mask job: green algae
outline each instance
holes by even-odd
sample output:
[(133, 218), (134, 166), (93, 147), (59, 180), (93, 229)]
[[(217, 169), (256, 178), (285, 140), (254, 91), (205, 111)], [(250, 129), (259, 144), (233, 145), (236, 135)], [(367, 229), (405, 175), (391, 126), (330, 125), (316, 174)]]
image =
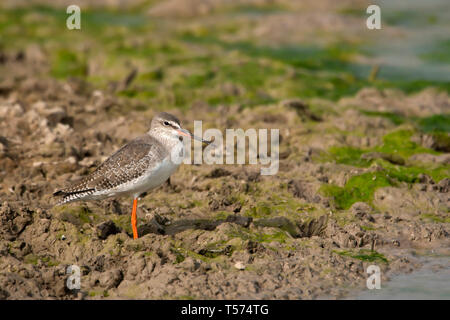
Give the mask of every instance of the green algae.
[(174, 255), (175, 253), (176, 258), (174, 264), (177, 264), (183, 262), (185, 259), (186, 258), (185, 255), (183, 255), (180, 251), (173, 248), (172, 247), (171, 251)]
[(377, 162), (383, 167), (388, 176), (397, 180), (397, 181), (409, 183), (415, 183), (420, 182), (420, 174), (426, 174), (433, 178), (435, 181), (439, 181), (449, 176), (450, 174), (450, 166), (446, 165), (427, 165), (423, 164), (414, 166), (405, 166), (395, 165), (391, 163), (384, 161)]
[(334, 161), (337, 163), (350, 165), (360, 167), (368, 167), (372, 161), (360, 157), (368, 151), (359, 148), (347, 146), (333, 146), (328, 149), (327, 154), (323, 155), (321, 160), (326, 161)]
[(393, 186), (394, 185), (391, 179), (383, 172), (371, 172), (351, 177), (347, 182), (344, 187), (329, 184), (325, 184), (321, 186), (320, 190), (324, 195), (332, 198), (333, 199), (337, 209), (349, 209), (353, 203), (361, 201), (371, 203), (373, 199), (373, 195), (376, 189), (383, 187)]
[(60, 264), (61, 263), (48, 256), (40, 256), (32, 253), (27, 255), (24, 258), (24, 262), (28, 264), (36, 265), (41, 261), (45, 266), (49, 267), (56, 266)]
[(239, 227), (235, 227), (234, 230), (228, 232), (227, 235), (231, 238), (239, 238), (245, 241), (252, 241), (260, 243), (269, 243), (275, 241), (283, 244), (287, 242), (291, 238), (286, 231), (282, 230), (277, 231), (270, 233), (266, 233), (258, 231), (252, 231), (245, 228)]
[(401, 129), (390, 133), (384, 136), (382, 145), (374, 148), (374, 151), (376, 151), (393, 154), (394, 153), (402, 157), (406, 158), (414, 154), (423, 153), (437, 154), (439, 153), (429, 148), (425, 148), (410, 140), (414, 134), (414, 130), (405, 129)]
[(409, 116), (409, 117), (393, 112), (382, 112), (378, 111), (366, 110), (362, 109), (359, 113), (372, 117), (380, 117), (388, 119), (395, 125), (400, 125), (404, 123), (408, 123), (412, 125), (422, 132), (427, 133), (435, 132), (442, 133), (446, 133), (450, 132), (450, 114), (446, 113), (433, 115), (424, 117)]
[(59, 213), (61, 220), (64, 221), (69, 222), (74, 225), (79, 229), (86, 223), (88, 224), (100, 222), (100, 217), (89, 209), (88, 207), (79, 205), (67, 205), (54, 208), (52, 209)]
[(436, 114), (438, 115), (434, 115), (427, 117), (421, 118), (417, 120), (420, 129), (424, 132), (444, 132), (449, 133), (450, 131), (450, 114)]
[(34, 254), (29, 254), (24, 257), (24, 262), (28, 264), (30, 264), (37, 265), (39, 260), (39, 256), (38, 256)]
[(50, 257), (46, 256), (45, 256), (41, 258), (41, 260), (45, 265), (49, 267), (54, 266), (60, 265), (59, 264), (59, 262)]
[(129, 234), (132, 234), (131, 220), (130, 216), (126, 215), (113, 215), (112, 214), (111, 219), (114, 223), (117, 226)]
[(332, 146), (323, 157), (322, 160), (328, 161), (333, 160), (337, 163), (345, 164), (360, 167), (367, 167), (372, 163), (372, 159), (364, 158), (363, 155), (372, 152), (377, 152), (385, 155), (383, 158), (395, 163), (395, 158), (400, 160), (409, 158), (412, 155), (421, 153), (440, 154), (440, 153), (432, 149), (423, 147), (412, 141), (411, 139), (415, 133), (415, 131), (410, 129), (399, 129), (384, 135), (382, 144), (372, 148), (367, 149), (345, 146)]
[(271, 215), (272, 210), (271, 209), (270, 204), (264, 203), (253, 207), (245, 212), (244, 214), (251, 217), (256, 218), (266, 217)]
[(368, 225), (362, 225), (361, 228), (362, 229), (366, 231), (373, 231), (377, 229), (373, 227)]
[(434, 141), (434, 145), (433, 148), (438, 151), (443, 152), (450, 152), (450, 137), (449, 133), (439, 132), (433, 132), (429, 135), (431, 135)]
[[(337, 163), (363, 168), (367, 168), (372, 165), (378, 166), (378, 172), (361, 174), (351, 177), (344, 187), (340, 187), (332, 184), (325, 184), (319, 189), (323, 194), (330, 197), (334, 200), (335, 204), (338, 209), (347, 209), (354, 203), (358, 201), (371, 202), (373, 199), (373, 194), (375, 190), (381, 187), (394, 186), (400, 182), (411, 183), (419, 183), (421, 174), (426, 174), (432, 177), (435, 181), (439, 181), (444, 178), (450, 176), (450, 168), (448, 165), (413, 163), (409, 162), (408, 158), (415, 154), (426, 153), (437, 155), (441, 153), (439, 152), (419, 145), (411, 139), (416, 132), (414, 129), (397, 129), (385, 135), (382, 144), (369, 149), (365, 149), (347, 146), (334, 146), (328, 149), (327, 153), (322, 155), (319, 160), (324, 161), (333, 161)], [(444, 149), (447, 138), (445, 134), (441, 139), (441, 145)], [(438, 121), (438, 127), (442, 128)]]
[(373, 194), (378, 188), (392, 186), (397, 186), (399, 182), (412, 183), (416, 183), (420, 181), (420, 175), (425, 173), (432, 177), (435, 181), (439, 181), (444, 178), (450, 176), (450, 170), (449, 166), (440, 166), (436, 168), (422, 167), (406, 167), (395, 165), (385, 161), (376, 162), (383, 167), (382, 171), (364, 173), (360, 175), (355, 175), (348, 180), (344, 187), (342, 187), (332, 184), (323, 184), (319, 190), (324, 195), (332, 198), (335, 204), (337, 209), (349, 209), (353, 203), (361, 201), (371, 203), (373, 199)]
[(77, 77), (75, 76), (81, 77), (86, 76), (87, 72), (87, 66), (86, 59), (82, 57), (74, 52), (66, 49), (62, 49), (55, 52), (52, 60), (51, 73), (54, 77), (58, 78)]
[(420, 217), (420, 219), (427, 221), (438, 223), (450, 223), (450, 217), (441, 217), (437, 215), (433, 214), (421, 214)]
[(367, 116), (378, 117), (382, 117), (390, 120), (393, 124), (398, 125), (403, 124), (406, 120), (404, 116), (394, 112), (385, 112), (366, 110), (360, 110), (361, 113)]
[(387, 263), (389, 262), (387, 258), (382, 254), (377, 252), (378, 251), (373, 251), (366, 249), (362, 249), (356, 252), (347, 250), (343, 250), (339, 251), (337, 250), (333, 250), (333, 252), (339, 255), (356, 259), (367, 262), (379, 262), (388, 264)]

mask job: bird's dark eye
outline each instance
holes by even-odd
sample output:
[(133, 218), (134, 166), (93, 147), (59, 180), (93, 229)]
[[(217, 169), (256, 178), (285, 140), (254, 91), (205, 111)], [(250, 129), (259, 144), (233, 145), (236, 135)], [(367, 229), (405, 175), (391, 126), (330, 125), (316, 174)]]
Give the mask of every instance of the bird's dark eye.
[(171, 124), (167, 121), (163, 121), (165, 122), (163, 124), (167, 126)]

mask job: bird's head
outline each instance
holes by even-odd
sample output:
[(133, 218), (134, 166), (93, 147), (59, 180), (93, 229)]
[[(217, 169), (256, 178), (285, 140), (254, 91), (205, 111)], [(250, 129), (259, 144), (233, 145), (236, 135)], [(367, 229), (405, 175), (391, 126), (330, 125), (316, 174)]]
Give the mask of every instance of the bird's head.
[(151, 127), (150, 132), (157, 132), (167, 137), (174, 137), (178, 139), (181, 137), (187, 137), (192, 138), (205, 143), (209, 143), (212, 141), (208, 141), (201, 138), (193, 135), (192, 133), (187, 130), (182, 128), (180, 122), (177, 117), (165, 112), (161, 112), (154, 117), (151, 123)]

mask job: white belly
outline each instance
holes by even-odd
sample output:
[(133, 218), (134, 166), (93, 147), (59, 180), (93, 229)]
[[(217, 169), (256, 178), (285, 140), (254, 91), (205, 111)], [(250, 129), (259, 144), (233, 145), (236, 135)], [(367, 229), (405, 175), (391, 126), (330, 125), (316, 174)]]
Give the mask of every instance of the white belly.
[(145, 192), (155, 188), (163, 184), (176, 170), (179, 166), (179, 164), (175, 164), (171, 161), (169, 156), (156, 167), (148, 171), (140, 177), (128, 183), (123, 184), (108, 192), (108, 196), (127, 195), (132, 195), (135, 199), (141, 194)]

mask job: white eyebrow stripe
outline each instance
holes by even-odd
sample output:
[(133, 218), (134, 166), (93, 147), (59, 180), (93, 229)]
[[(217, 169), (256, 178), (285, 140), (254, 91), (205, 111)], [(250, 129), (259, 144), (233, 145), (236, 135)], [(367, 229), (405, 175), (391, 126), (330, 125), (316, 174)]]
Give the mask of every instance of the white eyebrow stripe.
[(170, 120), (163, 120), (163, 124), (167, 122), (168, 123), (170, 127), (177, 129), (180, 129), (181, 127), (181, 126), (177, 124), (177, 123)]

